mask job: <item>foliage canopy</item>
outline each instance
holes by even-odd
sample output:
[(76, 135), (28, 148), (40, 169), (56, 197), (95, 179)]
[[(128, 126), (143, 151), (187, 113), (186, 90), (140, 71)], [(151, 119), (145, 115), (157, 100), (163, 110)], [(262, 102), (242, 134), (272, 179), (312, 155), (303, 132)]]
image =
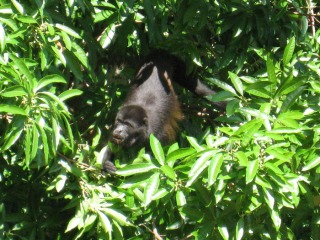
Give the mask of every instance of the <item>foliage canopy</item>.
[[(259, 239), (320, 239), (320, 142), (319, 106), (320, 98), (320, 52), (319, 4), (311, 0), (276, 1), (256, 0), (142, 1), (50, 0), (0, 0), (0, 239)], [(188, 117), (181, 125), (181, 138), (172, 146), (162, 146), (154, 136), (150, 137), (151, 152), (141, 150), (137, 156), (123, 156), (115, 161), (119, 168), (117, 179), (102, 175), (100, 170), (101, 158), (106, 137), (105, 123), (109, 127), (128, 88), (128, 79), (133, 79), (138, 60), (154, 48), (162, 48), (186, 60), (188, 71), (196, 71), (219, 93), (206, 99), (194, 101), (190, 94), (181, 90), (181, 98)], [(229, 101), (225, 116), (217, 116), (209, 101)]]

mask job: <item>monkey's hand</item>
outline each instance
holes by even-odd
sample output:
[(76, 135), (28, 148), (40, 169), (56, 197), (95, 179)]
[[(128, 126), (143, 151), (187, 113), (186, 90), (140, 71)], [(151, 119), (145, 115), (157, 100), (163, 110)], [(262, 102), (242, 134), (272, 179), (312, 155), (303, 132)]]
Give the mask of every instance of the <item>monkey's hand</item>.
[(114, 175), (117, 170), (117, 169), (114, 164), (110, 161), (107, 161), (107, 160), (103, 162), (102, 167), (102, 171), (106, 172), (112, 175)]
[(110, 173), (108, 174), (114, 175), (117, 170), (117, 169), (112, 161), (114, 157), (114, 155), (110, 147), (108, 145), (102, 159), (102, 171), (105, 172)]

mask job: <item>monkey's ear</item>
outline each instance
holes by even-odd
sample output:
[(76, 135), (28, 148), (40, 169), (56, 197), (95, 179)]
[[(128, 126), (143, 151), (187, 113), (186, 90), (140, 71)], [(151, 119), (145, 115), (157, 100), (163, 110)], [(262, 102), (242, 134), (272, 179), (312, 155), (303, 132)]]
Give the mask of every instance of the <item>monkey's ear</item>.
[(148, 119), (149, 118), (145, 117), (143, 119), (144, 124), (148, 125), (146, 124), (148, 124)]

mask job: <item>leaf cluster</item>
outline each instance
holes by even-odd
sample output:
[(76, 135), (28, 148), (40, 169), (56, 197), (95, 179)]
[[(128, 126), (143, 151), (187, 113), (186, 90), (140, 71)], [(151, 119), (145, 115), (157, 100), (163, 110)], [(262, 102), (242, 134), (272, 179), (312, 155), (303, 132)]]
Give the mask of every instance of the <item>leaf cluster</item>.
[[(72, 1), (0, 0), (0, 162), (0, 239), (320, 239), (319, 193), (320, 179), (319, 125), (320, 77), (320, 34), (317, 11), (320, 6), (316, 1), (268, 1), (262, 0), (194, 1), (190, 0), (174, 1), (118, 1), (76, 0)], [(139, 153), (122, 152), (115, 161), (119, 170), (116, 177), (104, 176), (100, 170), (107, 132), (104, 125), (110, 126), (132, 78), (140, 56), (147, 54), (152, 48), (161, 48), (179, 56), (186, 61), (189, 73), (197, 71), (205, 82), (218, 90), (216, 95), (196, 100), (183, 90), (178, 90), (187, 118), (181, 125), (181, 137), (172, 146), (164, 146), (151, 134), (149, 150), (141, 149)], [(209, 101), (228, 101), (226, 114), (218, 116)]]

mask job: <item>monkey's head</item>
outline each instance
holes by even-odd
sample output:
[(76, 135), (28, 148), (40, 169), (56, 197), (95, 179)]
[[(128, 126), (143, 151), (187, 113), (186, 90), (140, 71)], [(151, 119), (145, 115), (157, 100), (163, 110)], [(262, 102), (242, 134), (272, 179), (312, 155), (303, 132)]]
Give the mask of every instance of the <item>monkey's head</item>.
[(135, 105), (129, 105), (121, 108), (117, 114), (115, 122), (111, 133), (110, 140), (112, 142), (127, 148), (131, 147), (135, 145), (143, 145), (148, 138), (148, 124), (146, 111), (142, 107)]

